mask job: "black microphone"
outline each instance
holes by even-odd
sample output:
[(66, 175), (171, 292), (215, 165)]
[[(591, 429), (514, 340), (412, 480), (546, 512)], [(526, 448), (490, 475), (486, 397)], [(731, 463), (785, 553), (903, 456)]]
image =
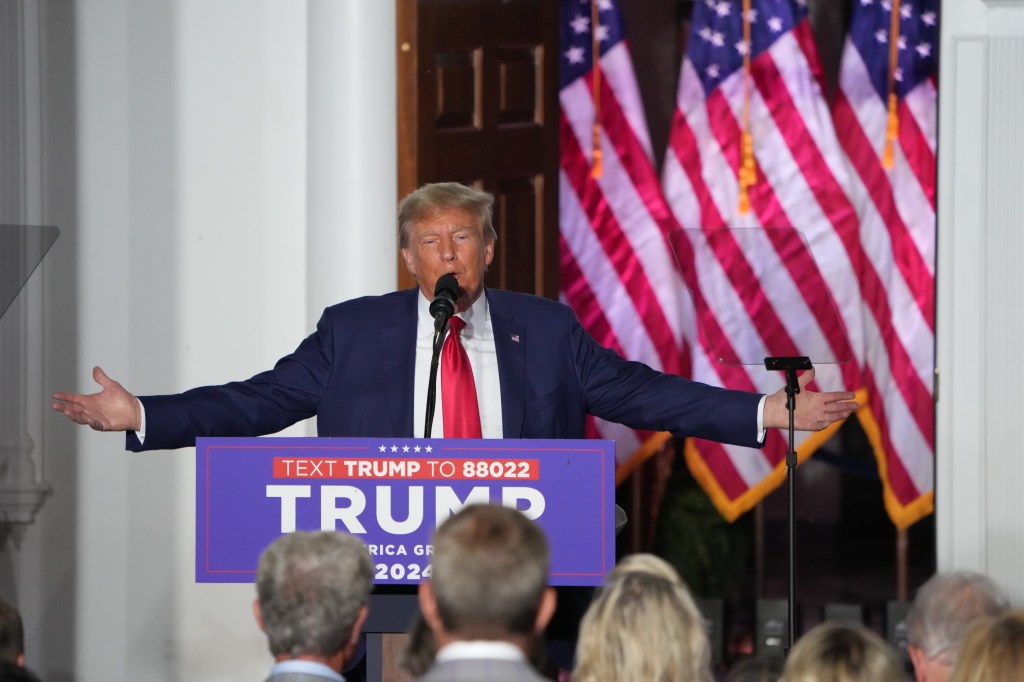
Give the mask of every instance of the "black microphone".
[(451, 272), (439, 277), (435, 286), (434, 297), (429, 306), (429, 312), (435, 320), (435, 330), (439, 332), (454, 314), (455, 310), (455, 302), (458, 297), (460, 289), (456, 278)]

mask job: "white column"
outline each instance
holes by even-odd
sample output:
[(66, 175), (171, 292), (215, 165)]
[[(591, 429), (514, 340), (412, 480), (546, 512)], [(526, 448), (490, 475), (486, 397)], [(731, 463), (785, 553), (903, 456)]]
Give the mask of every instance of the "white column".
[[(14, 244), (4, 241), (11, 252), (4, 254), (4, 261), (13, 267), (13, 272), (5, 272), (5, 287), (24, 285), (0, 320), (0, 402), (4, 407), (0, 412), (0, 548), (11, 532), (19, 534), (31, 523), (52, 487), (42, 479), (42, 461), (40, 421), (41, 363), (39, 349), (43, 344), (42, 273), (38, 271), (27, 282), (20, 280), (31, 273), (42, 253), (40, 152), (41, 148), (41, 81), (38, 8), (33, 4), (17, 1), (0, 5), (0, 149), (4, 150), (0, 164), (0, 223), (25, 224)], [(5, 240), (14, 237), (15, 228), (5, 227)], [(5, 304), (12, 291), (5, 290), (0, 305)]]
[(312, 329), (325, 306), (359, 295), (378, 294), (394, 290), (396, 281), (396, 243), (395, 210), (396, 198), (395, 2), (311, 0), (309, 4), (308, 149), (308, 230), (307, 245), (308, 317)]
[(1019, 304), (1024, 287), (1024, 239), (1020, 226), (1020, 189), (1024, 184), (1024, 133), (1020, 130), (1019, 113), (1024, 106), (1024, 75), (1018, 67), (1024, 57), (1024, 2), (1008, 0), (962, 0), (944, 3), (942, 12), (938, 211), (939, 229), (937, 361), (939, 371), (936, 493), (938, 566), (940, 570), (967, 568), (989, 573), (1019, 602), (1024, 595), (1024, 578), (1018, 569), (1024, 561), (1024, 537), (1019, 520), (1024, 513), (1024, 461), (1020, 456), (1020, 393), (1024, 380), (1024, 364), (1020, 359), (1024, 327), (1024, 308)]

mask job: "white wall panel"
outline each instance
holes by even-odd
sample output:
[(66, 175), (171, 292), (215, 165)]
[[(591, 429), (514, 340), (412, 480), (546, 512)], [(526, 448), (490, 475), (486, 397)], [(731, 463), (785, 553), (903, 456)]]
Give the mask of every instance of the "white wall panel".
[(1020, 525), (1024, 471), (1019, 452), (1021, 413), (1019, 396), (1024, 374), (1020, 348), (1024, 339), (1024, 307), (1020, 303), (1024, 288), (1024, 239), (1021, 234), (1021, 191), (1024, 186), (1024, 142), (1019, 113), (1024, 105), (1024, 76), (1018, 68), (1024, 58), (1024, 4), (1005, 2), (984, 4), (978, 0), (943, 2), (942, 71), (940, 78), (938, 332), (937, 336), (940, 385), (938, 412), (937, 482), (938, 562), (940, 570), (967, 568), (988, 572), (1020, 603), (1024, 602), (1024, 582), (1019, 569), (1024, 559), (1024, 533)]

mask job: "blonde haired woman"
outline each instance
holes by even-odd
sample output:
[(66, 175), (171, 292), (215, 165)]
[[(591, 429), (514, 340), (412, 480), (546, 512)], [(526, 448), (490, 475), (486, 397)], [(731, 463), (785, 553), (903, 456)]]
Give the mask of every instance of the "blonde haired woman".
[(577, 664), (572, 677), (573, 682), (707, 682), (711, 681), (709, 644), (705, 631), (704, 621), (687, 588), (671, 565), (654, 555), (636, 554), (624, 558), (611, 573), (581, 622), (577, 651)]
[(1024, 609), (1013, 609), (996, 618), (987, 618), (972, 624), (959, 653), (949, 682), (1015, 682), (1024, 679)]
[(780, 682), (904, 682), (903, 668), (894, 649), (875, 633), (860, 625), (848, 625), (826, 622), (813, 628), (798, 641), (789, 655)]

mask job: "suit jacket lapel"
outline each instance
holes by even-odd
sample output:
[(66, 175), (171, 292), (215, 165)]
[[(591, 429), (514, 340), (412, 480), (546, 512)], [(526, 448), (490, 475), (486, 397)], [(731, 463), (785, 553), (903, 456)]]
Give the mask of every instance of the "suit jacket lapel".
[(490, 312), (498, 366), (502, 407), (503, 437), (508, 438), (522, 438), (525, 409), (525, 347), (528, 340), (524, 327), (515, 321), (515, 311), (500, 291), (486, 290)]
[(381, 378), (386, 387), (391, 434), (395, 437), (413, 437), (413, 407), (415, 371), (416, 338), (418, 314), (417, 304), (418, 288), (407, 291), (388, 319), (382, 326), (380, 333), (381, 346), (378, 358), (381, 368)]

